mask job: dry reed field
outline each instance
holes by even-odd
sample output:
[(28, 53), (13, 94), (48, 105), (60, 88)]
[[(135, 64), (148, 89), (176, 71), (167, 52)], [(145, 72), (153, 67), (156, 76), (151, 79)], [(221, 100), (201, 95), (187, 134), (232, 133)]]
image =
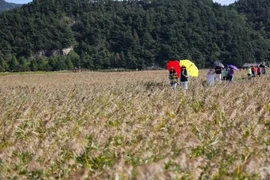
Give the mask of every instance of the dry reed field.
[(236, 72), (236, 79), (232, 84), (221, 83), (209, 88), (204, 83), (206, 71), (202, 71), (199, 78), (191, 78), (188, 92), (181, 89), (171, 90), (168, 81), (168, 72), (164, 71), (112, 72), (57, 73), (14, 75), (0, 76), (0, 121), (1, 125), (0, 138), (0, 179), (93, 179), (97, 180), (110, 179), (120, 180), (131, 179), (162, 179), (270, 179), (270, 74), (251, 80), (246, 80), (246, 72)]

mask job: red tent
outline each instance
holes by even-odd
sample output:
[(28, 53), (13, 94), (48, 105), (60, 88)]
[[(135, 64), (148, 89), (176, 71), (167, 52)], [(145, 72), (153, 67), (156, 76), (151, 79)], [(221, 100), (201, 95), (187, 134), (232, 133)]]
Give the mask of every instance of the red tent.
[(174, 68), (178, 76), (179, 79), (180, 77), (180, 65), (179, 61), (175, 60), (169, 60), (166, 66), (169, 72), (170, 70), (170, 68)]

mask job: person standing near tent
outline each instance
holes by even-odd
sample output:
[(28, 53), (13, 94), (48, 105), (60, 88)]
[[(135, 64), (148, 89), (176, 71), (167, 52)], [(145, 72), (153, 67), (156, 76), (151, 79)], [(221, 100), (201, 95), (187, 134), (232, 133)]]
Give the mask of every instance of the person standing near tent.
[(266, 66), (264, 65), (260, 65), (262, 73), (262, 74), (266, 74)]
[(169, 78), (171, 87), (174, 91), (176, 89), (178, 81), (178, 76), (174, 68), (172, 67), (171, 66), (169, 73)]
[(264, 65), (262, 68), (262, 74), (266, 74), (266, 67)]
[(233, 81), (234, 77), (234, 69), (233, 68), (229, 68), (227, 75), (228, 75), (228, 81), (231, 82)]
[(252, 72), (251, 67), (248, 67), (247, 70), (248, 79), (251, 79), (252, 75)]
[(257, 74), (260, 78), (261, 73), (261, 69), (259, 65), (257, 68)]
[(180, 84), (183, 89), (187, 90), (188, 88), (188, 73), (186, 67), (187, 66), (182, 66), (181, 69), (180, 80)]
[(252, 66), (251, 68), (252, 72), (252, 76), (255, 77), (256, 77), (257, 71), (256, 67)]

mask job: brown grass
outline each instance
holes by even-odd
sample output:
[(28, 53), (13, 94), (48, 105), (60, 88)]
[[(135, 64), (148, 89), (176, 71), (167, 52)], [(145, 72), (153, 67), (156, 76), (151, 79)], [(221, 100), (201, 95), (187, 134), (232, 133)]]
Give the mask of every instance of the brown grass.
[(181, 90), (173, 91), (169, 87), (167, 71), (146, 71), (144, 72), (128, 72), (106, 73), (93, 72), (79, 73), (59, 73), (16, 75), (0, 76), (0, 122), (1, 126), (0, 137), (0, 179), (128, 179), (270, 179), (270, 173), (270, 76), (266, 75), (252, 80), (247, 80), (244, 72), (238, 72), (234, 84), (222, 83), (212, 87), (205, 86), (205, 71), (202, 71), (200, 78), (191, 78), (188, 91)]

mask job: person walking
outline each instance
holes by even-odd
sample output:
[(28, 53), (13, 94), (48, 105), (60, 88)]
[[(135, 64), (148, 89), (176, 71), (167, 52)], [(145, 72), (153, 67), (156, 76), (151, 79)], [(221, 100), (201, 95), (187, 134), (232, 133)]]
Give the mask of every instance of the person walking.
[(227, 79), (228, 70), (225, 68), (223, 68), (222, 71), (222, 80), (224, 81), (228, 80)]
[(257, 74), (260, 78), (261, 73), (261, 69), (259, 65), (257, 68)]
[(264, 65), (263, 64), (261, 68), (262, 74), (266, 74), (266, 66)]
[(252, 72), (251, 67), (248, 67), (247, 70), (248, 79), (250, 80), (252, 76)]
[(257, 73), (257, 70), (255, 66), (252, 66), (251, 68), (252, 72), (252, 76), (255, 77), (256, 77)]
[(185, 66), (182, 66), (181, 69), (180, 81), (180, 85), (183, 89), (187, 90), (188, 88), (188, 74), (187, 70)]
[(231, 82), (233, 81), (234, 77), (234, 69), (230, 67), (228, 71), (228, 81)]
[(215, 75), (215, 70), (211, 68), (210, 68), (208, 72), (207, 71), (207, 75), (206, 78), (207, 76), (207, 81), (209, 86), (213, 86), (215, 83), (215, 78), (214, 73)]
[(222, 77), (222, 67), (218, 66), (216, 66), (215, 69), (215, 75), (216, 73), (215, 81), (217, 82), (221, 81)]
[(176, 72), (174, 68), (172, 67), (171, 66), (169, 73), (169, 77), (171, 88), (174, 90), (176, 90), (177, 85), (178, 81), (178, 77)]

